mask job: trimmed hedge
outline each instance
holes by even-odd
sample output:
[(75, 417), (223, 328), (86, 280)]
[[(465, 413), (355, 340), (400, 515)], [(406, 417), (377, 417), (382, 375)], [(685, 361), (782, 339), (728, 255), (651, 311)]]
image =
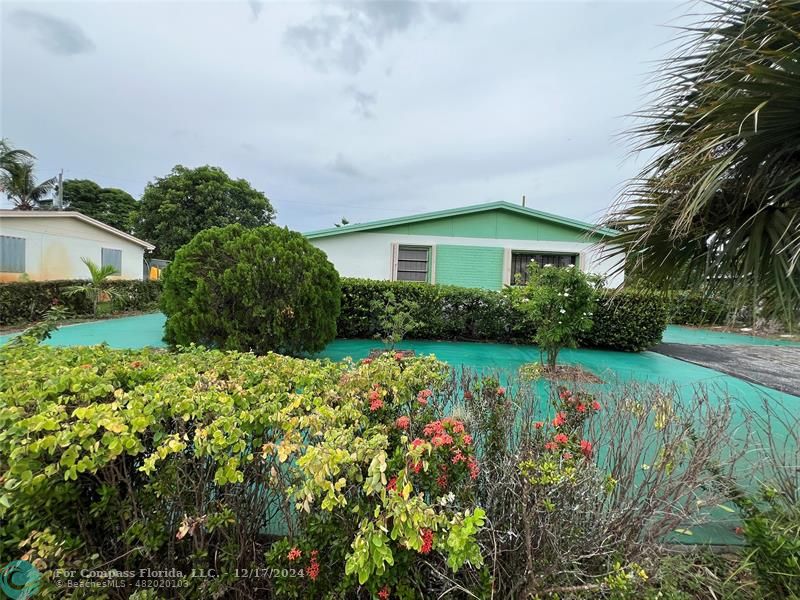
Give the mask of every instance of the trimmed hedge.
[[(80, 293), (68, 297), (63, 291), (70, 286), (83, 283), (83, 280), (60, 280), (56, 281), (37, 281), (0, 283), (0, 325), (10, 325), (30, 323), (39, 320), (54, 303), (65, 306), (74, 317), (92, 316), (92, 305), (88, 298)], [(116, 292), (112, 304), (112, 312), (156, 309), (161, 293), (161, 283), (157, 281), (125, 280), (119, 280), (108, 283)]]
[(724, 324), (732, 312), (730, 308), (724, 300), (690, 292), (680, 292), (673, 295), (670, 308), (669, 323), (695, 326)]
[[(375, 336), (381, 318), (372, 311), (372, 301), (392, 290), (398, 303), (408, 300), (419, 306), (412, 318), (423, 324), (407, 336), (411, 338), (424, 339), (511, 342), (530, 342), (532, 335), (531, 328), (522, 315), (512, 307), (506, 295), (496, 291), (429, 284), (343, 278), (342, 283), (342, 308), (337, 325), (338, 337), (349, 338), (363, 338)], [(659, 343), (667, 322), (667, 308), (663, 298), (640, 291), (602, 292), (593, 318), (594, 328), (581, 338), (581, 345), (587, 347), (601, 347), (629, 351), (640, 351)]]

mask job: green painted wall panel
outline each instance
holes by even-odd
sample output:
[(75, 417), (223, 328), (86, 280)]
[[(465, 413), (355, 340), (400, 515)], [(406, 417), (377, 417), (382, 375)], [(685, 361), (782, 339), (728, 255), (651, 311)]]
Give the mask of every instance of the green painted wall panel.
[(502, 289), (502, 275), (504, 252), (504, 248), (456, 245), (436, 245), (435, 275), (436, 283), (497, 290)]
[(465, 237), (499, 239), (512, 239), (542, 241), (564, 241), (587, 242), (593, 241), (599, 237), (593, 239), (582, 230), (537, 218), (499, 210), (495, 211), (453, 216), (407, 224), (397, 225), (371, 230), (376, 233), (388, 233), (414, 235), (427, 235), (453, 237)]

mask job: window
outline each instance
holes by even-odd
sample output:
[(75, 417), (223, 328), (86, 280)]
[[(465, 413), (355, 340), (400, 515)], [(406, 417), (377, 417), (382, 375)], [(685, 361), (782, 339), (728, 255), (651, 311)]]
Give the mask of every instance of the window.
[(518, 274), (522, 285), (528, 282), (528, 266), (532, 261), (536, 262), (539, 266), (552, 265), (560, 267), (573, 266), (577, 264), (577, 255), (573, 254), (552, 254), (536, 253), (512, 252), (511, 275), (511, 283), (516, 285)]
[(398, 255), (396, 281), (409, 281), (426, 282), (428, 279), (428, 271), (430, 251), (430, 247), (408, 246), (404, 246), (400, 245), (398, 249)]
[(104, 267), (108, 265), (113, 266), (115, 274), (121, 274), (122, 250), (103, 248), (101, 250), (101, 266)]
[(26, 269), (25, 266), (25, 238), (6, 236), (0, 236), (0, 272), (15, 273), (24, 273)]

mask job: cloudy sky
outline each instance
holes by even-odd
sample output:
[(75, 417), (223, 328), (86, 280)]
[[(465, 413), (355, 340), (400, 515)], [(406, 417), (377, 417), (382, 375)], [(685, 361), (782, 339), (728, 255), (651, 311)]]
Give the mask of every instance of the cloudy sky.
[(689, 9), (685, 3), (641, 0), (621, 2), (523, 1), (442, 2), (374, 1), (353, 3), (232, 1), (44, 2), (2, 2), (0, 102), (0, 135), (38, 156), (38, 173), (43, 179), (63, 168), (66, 178), (90, 178), (105, 186), (123, 188), (138, 198), (147, 182), (178, 165), (221, 165), (231, 176), (246, 178), (273, 201), (280, 224), (304, 231), (330, 226), (342, 217), (356, 222), (496, 200), (518, 201), (525, 194), (531, 207), (596, 222), (638, 165), (617, 135), (632, 123), (625, 116), (642, 107), (653, 62), (668, 53), (675, 31), (670, 28)]

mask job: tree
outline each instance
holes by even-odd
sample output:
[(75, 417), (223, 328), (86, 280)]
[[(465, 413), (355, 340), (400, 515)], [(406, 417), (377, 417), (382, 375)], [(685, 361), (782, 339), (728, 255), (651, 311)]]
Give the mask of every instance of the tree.
[(34, 174), (34, 165), (29, 162), (12, 162), (6, 166), (5, 171), (0, 177), (0, 185), (17, 210), (32, 210), (38, 207), (39, 203), (51, 192), (56, 183), (56, 177), (37, 183)]
[(655, 153), (655, 157), (628, 186), (608, 223), (622, 232), (614, 241), (613, 252), (626, 254), (625, 272), (641, 276), (663, 288), (693, 288), (725, 296), (768, 317), (779, 316), (791, 324), (800, 303), (800, 124), (800, 12), (791, 0), (731, 0), (709, 3), (713, 12), (696, 26), (686, 30), (684, 51), (667, 60), (659, 72), (656, 102), (638, 115), (643, 123), (631, 132), (637, 149)]
[(572, 266), (560, 268), (549, 265), (542, 267), (532, 261), (529, 267), (529, 278), (526, 285), (506, 288), (513, 306), (525, 316), (534, 330), (533, 340), (547, 356), (547, 368), (555, 372), (559, 352), (565, 347), (576, 348), (580, 335), (590, 330), (593, 324), (592, 317), (596, 304), (596, 289), (600, 280), (595, 276), (589, 275)]
[(97, 317), (99, 303), (104, 298), (108, 299), (113, 293), (109, 285), (109, 278), (116, 273), (115, 267), (112, 265), (99, 266), (93, 261), (87, 258), (83, 257), (81, 259), (88, 269), (90, 274), (90, 278), (86, 283), (77, 285), (70, 286), (65, 289), (65, 294), (69, 296), (80, 294), (87, 296), (92, 301), (93, 313)]
[(205, 230), (176, 252), (174, 260), (166, 269), (163, 278), (162, 309), (167, 316), (165, 340), (172, 345), (188, 345), (192, 342), (216, 348), (264, 353), (272, 351), (288, 354), (321, 351), (335, 336), (341, 298), (339, 275), (325, 254), (298, 233), (272, 226), (249, 229), (237, 224)]
[[(0, 142), (0, 185), (2, 185), (3, 178), (10, 174), (10, 170), (19, 165), (33, 160), (34, 156), (25, 150), (19, 149), (15, 149), (7, 139), (1, 137)], [(0, 191), (4, 191), (1, 187)]]
[(172, 259), (179, 248), (190, 241), (196, 234), (208, 228), (236, 223), (248, 228), (272, 224), (275, 213), (268, 199), (264, 194), (254, 189), (244, 179), (232, 180), (221, 168), (208, 166), (191, 169), (178, 165), (167, 176), (147, 185), (141, 200), (135, 231), (138, 236), (157, 245), (153, 255), (165, 259)]
[(135, 221), (138, 205), (135, 199), (125, 191), (115, 188), (103, 188), (93, 181), (87, 180), (70, 179), (63, 182), (63, 195), (64, 207), (74, 210), (121, 230), (127, 232), (131, 231)]

